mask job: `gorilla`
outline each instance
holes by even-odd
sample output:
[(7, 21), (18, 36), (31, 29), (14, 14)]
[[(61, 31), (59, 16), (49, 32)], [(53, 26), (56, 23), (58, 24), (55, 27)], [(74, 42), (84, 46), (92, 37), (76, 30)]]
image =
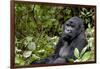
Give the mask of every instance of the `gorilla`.
[(49, 58), (42, 59), (38, 61), (34, 61), (30, 64), (57, 64), (68, 63), (69, 61), (69, 59), (76, 59), (74, 55), (74, 50), (76, 47), (79, 51), (80, 53), (81, 51), (84, 47), (85, 47), (87, 43), (86, 39), (85, 34), (84, 24), (82, 19), (76, 16), (73, 17), (66, 21), (65, 22), (63, 25), (63, 31), (61, 37), (60, 37), (55, 49), (55, 51), (53, 55), (48, 57)]

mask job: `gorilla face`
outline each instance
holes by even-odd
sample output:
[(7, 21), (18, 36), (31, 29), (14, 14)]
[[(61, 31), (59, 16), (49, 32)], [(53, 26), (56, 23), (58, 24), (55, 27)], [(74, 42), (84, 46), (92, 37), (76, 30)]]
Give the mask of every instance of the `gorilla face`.
[(63, 26), (63, 37), (64, 39), (68, 39), (69, 40), (74, 38), (75, 37), (82, 31), (83, 23), (82, 19), (78, 17), (72, 17), (72, 18), (65, 22)]

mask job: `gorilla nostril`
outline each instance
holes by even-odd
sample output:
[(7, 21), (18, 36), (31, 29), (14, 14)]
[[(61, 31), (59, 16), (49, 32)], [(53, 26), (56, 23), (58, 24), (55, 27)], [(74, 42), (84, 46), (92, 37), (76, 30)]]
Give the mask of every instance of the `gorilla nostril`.
[(72, 30), (67, 30), (69, 32)]
[(69, 31), (71, 30), (66, 30)]

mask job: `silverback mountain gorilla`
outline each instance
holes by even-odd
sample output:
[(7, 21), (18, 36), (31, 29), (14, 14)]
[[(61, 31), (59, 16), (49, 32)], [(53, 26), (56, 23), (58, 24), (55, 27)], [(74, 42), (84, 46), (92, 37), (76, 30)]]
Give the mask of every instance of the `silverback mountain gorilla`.
[(60, 37), (55, 49), (55, 51), (53, 55), (47, 58), (40, 60), (32, 62), (32, 64), (56, 64), (60, 63), (58, 64), (63, 63), (68, 63), (69, 61), (67, 60), (71, 59), (75, 59), (74, 53), (74, 49), (77, 48), (79, 51), (80, 53), (81, 51), (86, 45), (87, 41), (86, 40), (84, 27), (83, 22), (84, 21), (80, 18), (75, 16), (71, 18), (63, 24), (63, 31), (61, 37)]

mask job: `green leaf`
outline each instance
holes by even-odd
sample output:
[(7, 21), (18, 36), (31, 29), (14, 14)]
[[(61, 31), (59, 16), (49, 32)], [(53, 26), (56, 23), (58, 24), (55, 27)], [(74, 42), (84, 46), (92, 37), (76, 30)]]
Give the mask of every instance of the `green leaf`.
[(83, 15), (85, 15), (85, 13), (83, 12), (80, 13)]
[(35, 54), (32, 54), (32, 57), (35, 59), (40, 59), (40, 57)]
[(87, 46), (83, 48), (80, 55), (81, 56), (84, 54), (87, 49)]
[(76, 58), (79, 58), (79, 50), (76, 48), (75, 47), (74, 54)]
[(43, 49), (42, 49), (38, 51), (38, 53), (42, 53), (46, 51)]
[(87, 15), (91, 14), (89, 13), (91, 12), (87, 12)]
[(39, 60), (41, 58), (35, 54), (32, 54), (32, 57), (30, 57), (28, 62), (29, 64), (33, 62), (35, 60)]
[(81, 62), (81, 59), (77, 59), (75, 60), (73, 61), (75, 62)]
[(33, 37), (27, 36), (24, 41), (24, 45), (27, 46), (29, 43), (30, 42), (32, 41)]
[(30, 42), (28, 45), (28, 49), (32, 51), (36, 49), (36, 46), (34, 42)]
[(74, 59), (69, 59), (70, 62), (74, 62)]
[(32, 51), (24, 51), (23, 56), (24, 58), (28, 58), (32, 53)]
[(22, 56), (21, 58), (19, 54), (17, 54), (15, 58), (15, 63), (19, 65), (24, 65), (24, 59), (23, 61)]
[(27, 36), (29, 37), (26, 37), (27, 42), (28, 41), (32, 41), (33, 37)]
[(86, 61), (90, 59), (91, 55), (91, 52), (87, 52), (83, 55), (82, 60), (82, 61)]

